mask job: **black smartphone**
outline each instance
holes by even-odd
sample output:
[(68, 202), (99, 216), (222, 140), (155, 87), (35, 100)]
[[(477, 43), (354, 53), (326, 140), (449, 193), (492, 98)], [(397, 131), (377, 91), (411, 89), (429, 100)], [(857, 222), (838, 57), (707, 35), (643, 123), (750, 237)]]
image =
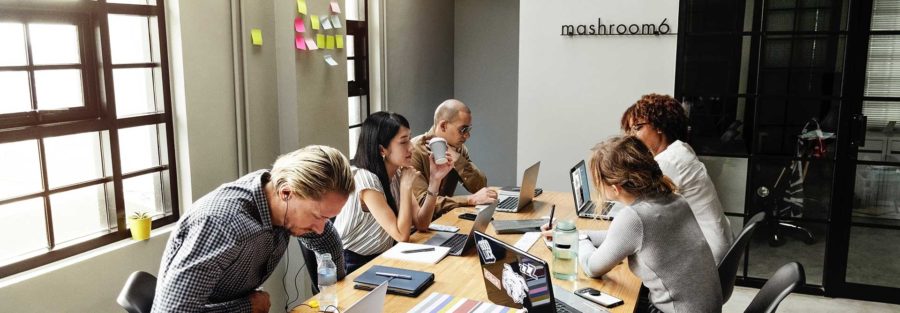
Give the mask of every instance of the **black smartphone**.
[(464, 213), (459, 215), (459, 218), (462, 219), (474, 221), (475, 220), (477, 215), (472, 213)]

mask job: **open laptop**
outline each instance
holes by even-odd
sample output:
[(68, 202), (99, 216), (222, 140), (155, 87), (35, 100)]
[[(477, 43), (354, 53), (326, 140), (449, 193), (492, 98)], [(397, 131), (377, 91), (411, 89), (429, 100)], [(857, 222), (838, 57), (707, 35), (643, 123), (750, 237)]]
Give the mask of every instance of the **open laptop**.
[(550, 268), (547, 262), (481, 232), (475, 232), (474, 237), (482, 268), (484, 282), (488, 297), (493, 303), (518, 309), (525, 308), (529, 312), (608, 312), (606, 309), (583, 299), (571, 292), (559, 287), (554, 288), (550, 276)]
[(570, 181), (576, 210), (578, 216), (583, 218), (598, 219), (596, 218), (611, 220), (614, 214), (611, 211), (615, 203), (610, 201), (606, 201), (598, 212), (597, 205), (591, 200), (590, 186), (586, 166), (584, 160), (580, 160), (569, 172)]
[(480, 210), (468, 235), (454, 233), (438, 232), (423, 244), (428, 245), (450, 247), (449, 255), (459, 256), (474, 245), (472, 233), (476, 231), (484, 232), (491, 220), (497, 206), (497, 200), (484, 209)]
[[(499, 203), (495, 211), (506, 212), (517, 212), (532, 203), (532, 200), (534, 196), (536, 183), (538, 177), (540, 165), (540, 160), (524, 171), (521, 187), (518, 195), (501, 193), (498, 198)], [(485, 206), (476, 206), (480, 209)]]
[(388, 288), (389, 280), (387, 280), (369, 292), (365, 296), (343, 311), (345, 313), (383, 313), (385, 299)]

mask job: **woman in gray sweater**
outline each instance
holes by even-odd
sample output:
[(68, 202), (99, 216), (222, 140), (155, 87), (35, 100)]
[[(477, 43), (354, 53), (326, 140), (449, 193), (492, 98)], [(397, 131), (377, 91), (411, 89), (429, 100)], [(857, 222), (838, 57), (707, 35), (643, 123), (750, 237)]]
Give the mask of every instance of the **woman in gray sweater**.
[(627, 205), (615, 218), (607, 231), (590, 231), (579, 243), (579, 260), (586, 275), (599, 278), (627, 257), (631, 269), (649, 290), (650, 312), (720, 312), (723, 303), (716, 265), (710, 248), (690, 207), (683, 197), (674, 193), (675, 188), (671, 180), (664, 176), (647, 147), (635, 136), (613, 138), (601, 143), (594, 149), (590, 167), (591, 175), (595, 185), (606, 199), (618, 201)]

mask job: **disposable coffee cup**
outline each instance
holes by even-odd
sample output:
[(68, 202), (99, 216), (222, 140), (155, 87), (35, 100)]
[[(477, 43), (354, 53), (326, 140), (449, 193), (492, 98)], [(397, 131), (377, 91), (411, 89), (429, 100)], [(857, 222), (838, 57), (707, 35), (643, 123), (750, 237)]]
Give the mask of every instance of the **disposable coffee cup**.
[(428, 143), (432, 152), (433, 157), (436, 164), (444, 164), (448, 161), (446, 157), (447, 147), (447, 143), (445, 139), (438, 137), (433, 137)]

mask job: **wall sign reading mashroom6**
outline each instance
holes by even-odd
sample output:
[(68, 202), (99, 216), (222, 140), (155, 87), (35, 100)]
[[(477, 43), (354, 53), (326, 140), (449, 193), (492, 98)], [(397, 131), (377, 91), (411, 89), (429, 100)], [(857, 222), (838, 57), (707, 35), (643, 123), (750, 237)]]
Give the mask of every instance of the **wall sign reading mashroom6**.
[(675, 35), (665, 17), (660, 23), (640, 24), (603, 24), (601, 18), (597, 18), (597, 23), (588, 25), (584, 24), (574, 25), (569, 25), (565, 24), (561, 26), (561, 36), (587, 36), (610, 35), (651, 35), (655, 36), (666, 35)]

